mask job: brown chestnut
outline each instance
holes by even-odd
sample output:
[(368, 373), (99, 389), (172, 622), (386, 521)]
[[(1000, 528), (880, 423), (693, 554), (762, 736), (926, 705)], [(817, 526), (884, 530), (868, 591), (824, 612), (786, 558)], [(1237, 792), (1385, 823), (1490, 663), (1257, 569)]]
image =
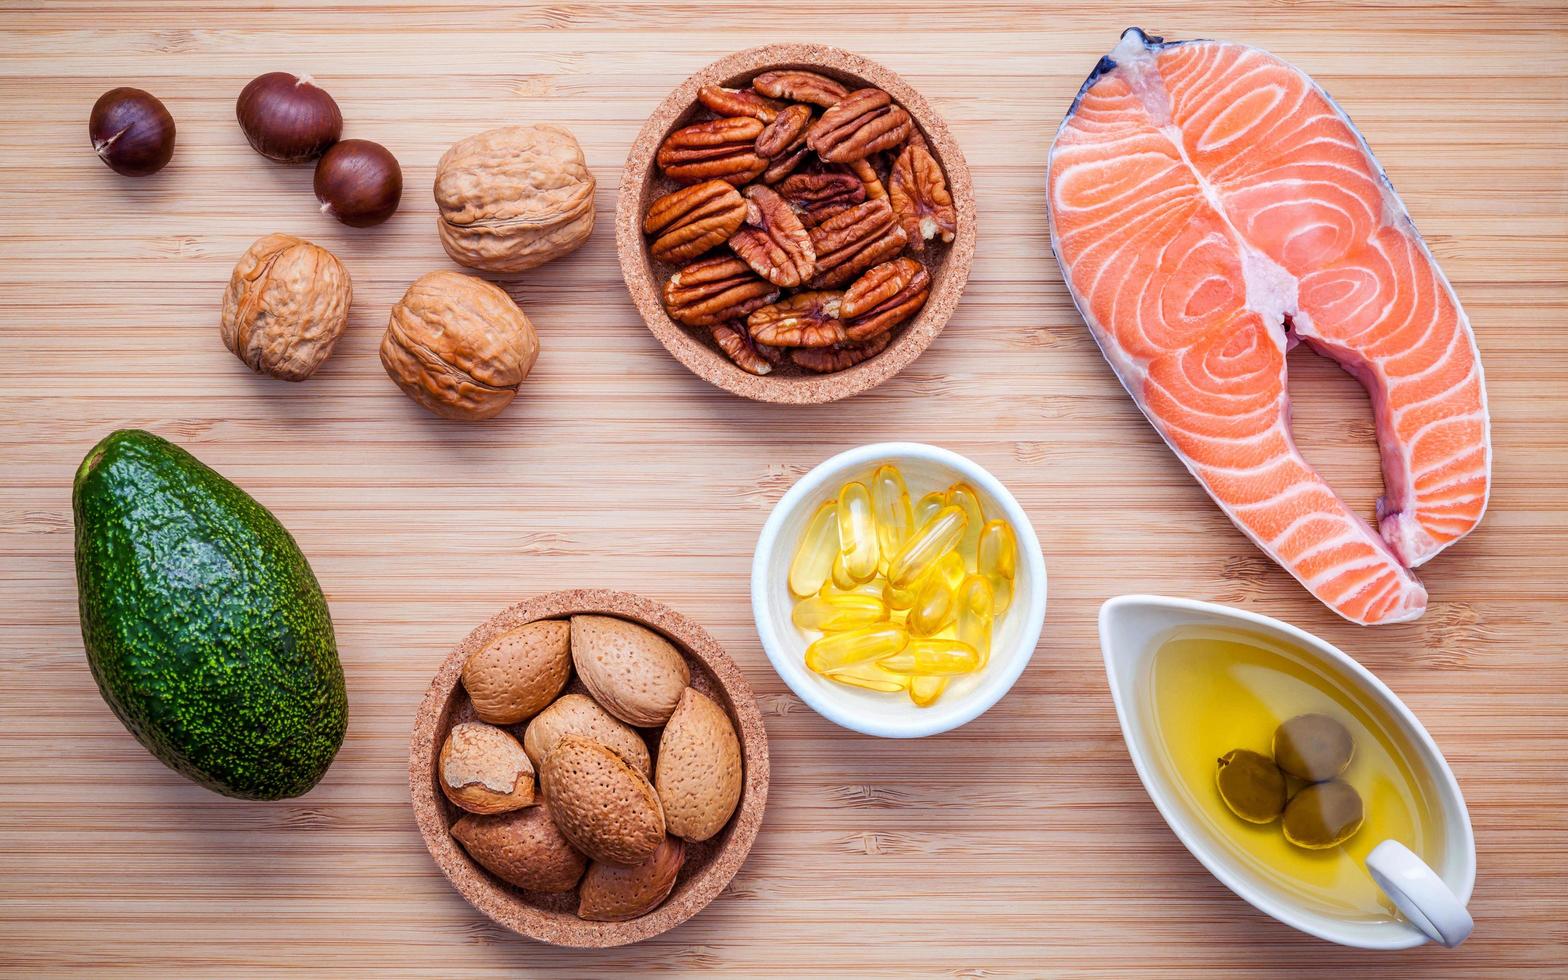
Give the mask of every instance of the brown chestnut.
[(95, 103), (90, 115), (89, 132), (93, 147), (104, 163), (117, 173), (127, 176), (147, 176), (160, 170), (170, 161), (174, 149), (176, 129), (174, 120), (163, 103), (146, 91), (130, 87), (119, 87), (104, 93)]
[(341, 137), (343, 119), (336, 102), (307, 75), (299, 76), (285, 72), (271, 72), (257, 77), (245, 86), (236, 101), (236, 115), (241, 128), (250, 144), (258, 153), (279, 162), (298, 163), (316, 159)]
[(398, 209), (402, 188), (401, 169), (395, 157), (382, 145), (368, 140), (350, 139), (336, 143), (324, 154), (314, 170), (313, 186), (323, 212), (352, 227), (367, 227), (383, 223)]

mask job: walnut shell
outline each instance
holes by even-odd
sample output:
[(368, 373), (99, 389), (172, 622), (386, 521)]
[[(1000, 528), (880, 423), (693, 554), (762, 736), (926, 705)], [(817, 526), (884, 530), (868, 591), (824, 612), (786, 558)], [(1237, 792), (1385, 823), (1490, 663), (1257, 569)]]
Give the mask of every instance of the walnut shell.
[(465, 266), (494, 273), (513, 273), (532, 268), (575, 250), (587, 240), (593, 228), (595, 180), (571, 131), (552, 125), (522, 125), (492, 129), (458, 141), (449, 148), (438, 163), (434, 185), (439, 237), (450, 258)]
[(333, 253), (308, 241), (277, 232), (263, 237), (252, 244), (235, 266), (222, 303), (220, 330), (224, 345), (254, 371), (286, 381), (301, 381), (312, 375), (327, 358), (345, 329), (353, 292), (349, 272)]
[(381, 361), (389, 376), (414, 400), (437, 415), (459, 421), (492, 418), (510, 403), (538, 357), (538, 338), (528, 318), (502, 289), (481, 279), (442, 269), (419, 278), (393, 308), (380, 350)]

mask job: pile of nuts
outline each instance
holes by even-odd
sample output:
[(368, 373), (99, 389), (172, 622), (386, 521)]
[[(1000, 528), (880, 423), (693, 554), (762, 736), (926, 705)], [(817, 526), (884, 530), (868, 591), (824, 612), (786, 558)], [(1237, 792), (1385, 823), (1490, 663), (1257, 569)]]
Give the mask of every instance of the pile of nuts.
[[(741, 796), (743, 775), (739, 739), (724, 708), (692, 686), (691, 670), (682, 654), (662, 636), (625, 619), (579, 614), (567, 620), (539, 620), (503, 634), (467, 659), (461, 678), (477, 720), (453, 724), (440, 751), (437, 780), (448, 801), (465, 812), (451, 824), (451, 833), (475, 861), (501, 880), (523, 890), (547, 893), (578, 892), (578, 917), (596, 921), (625, 921), (651, 912), (669, 896), (687, 856), (687, 844), (710, 840), (727, 826)], [(568, 692), (574, 671), (581, 690)]]
[(716, 344), (743, 370), (763, 376), (786, 362), (819, 374), (846, 369), (885, 350), (897, 329), (917, 314), (929, 295), (928, 243), (954, 241), (957, 216), (944, 173), (907, 111), (877, 87), (852, 90), (832, 78), (807, 70), (764, 71), (742, 90), (708, 85), (697, 94), (706, 116), (669, 134), (657, 152), (657, 162), (665, 177), (682, 186), (650, 203), (642, 226), (654, 261), (678, 267), (665, 282), (662, 301), (670, 317), (686, 326), (709, 331)]

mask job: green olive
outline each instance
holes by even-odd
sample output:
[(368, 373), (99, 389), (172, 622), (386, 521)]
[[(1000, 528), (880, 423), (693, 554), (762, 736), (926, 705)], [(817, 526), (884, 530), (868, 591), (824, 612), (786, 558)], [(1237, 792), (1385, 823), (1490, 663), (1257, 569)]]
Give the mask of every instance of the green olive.
[(1235, 749), (1219, 758), (1216, 782), (1221, 799), (1236, 816), (1251, 823), (1266, 824), (1279, 817), (1286, 804), (1286, 789), (1285, 776), (1270, 758), (1259, 753), (1243, 749)]
[(1353, 787), (1340, 779), (1311, 785), (1297, 793), (1285, 808), (1282, 821), (1282, 831), (1289, 842), (1299, 847), (1316, 850), (1334, 847), (1351, 838), (1361, 827), (1364, 815), (1361, 797)]
[(1317, 782), (1335, 778), (1347, 768), (1353, 755), (1354, 745), (1350, 732), (1338, 721), (1324, 714), (1304, 714), (1293, 718), (1280, 725), (1274, 734), (1273, 749), (1276, 764), (1288, 773), (1310, 782)]

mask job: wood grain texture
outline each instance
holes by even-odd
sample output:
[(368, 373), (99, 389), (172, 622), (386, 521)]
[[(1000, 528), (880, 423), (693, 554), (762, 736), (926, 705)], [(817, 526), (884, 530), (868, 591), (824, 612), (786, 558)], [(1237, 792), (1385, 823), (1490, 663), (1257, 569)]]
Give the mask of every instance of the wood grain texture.
[[(1480, 531), (1422, 570), (1433, 604), (1420, 622), (1368, 631), (1339, 621), (1251, 547), (1190, 480), (1125, 397), (1073, 309), (1047, 247), (1043, 187), (1048, 142), (1083, 77), (1132, 16), (1109, 0), (1062, 4), (905, 1), (843, 18), (839, 2), (260, 3), (0, 3), (0, 918), (0, 971), (11, 975), (584, 976), (651, 974), (1031, 977), (1156, 971), (1168, 975), (1414, 976), (1568, 971), (1568, 673), (1563, 552), (1568, 542), (1568, 13), (1560, 3), (1388, 4), (1201, 2), (1143, 4), (1137, 22), (1157, 34), (1232, 38), (1267, 47), (1313, 73), (1361, 126), (1475, 321), (1494, 413), (1496, 495)], [(619, 279), (610, 218), (626, 149), (652, 107), (689, 73), (726, 53), (771, 40), (829, 41), (898, 70), (945, 115), (974, 169), (980, 243), (966, 298), (935, 345), (882, 389), (839, 405), (792, 408), (739, 401), (691, 377), (644, 330)], [(660, 598), (708, 627), (747, 673), (766, 712), (774, 765), (770, 809), (751, 859), (724, 895), (691, 923), (640, 946), (591, 954), (554, 950), (505, 934), (467, 906), (436, 870), (415, 830), (404, 777), (412, 717), (436, 665), (474, 625), (520, 597), (585, 585)], [(1236, 603), (1308, 627), (1356, 654), (1422, 715), (1468, 793), (1480, 853), (1475, 936), (1464, 948), (1375, 955), (1333, 948), (1265, 919), (1212, 880), (1163, 825), (1137, 781), (1119, 736), (1093, 635), (1097, 604), (1120, 591), (1157, 591)], [(92, 442), (126, 424), (171, 436), (261, 499), (295, 533), (328, 593), (349, 681), (351, 731), (326, 781), (303, 799), (269, 805), (222, 800), (152, 760), (113, 720), (85, 667), (76, 617), (69, 490), (73, 469)], [(847, 736), (799, 704), (768, 667), (751, 625), (746, 583), (752, 546), (768, 508), (803, 470), (844, 447), (892, 438), (927, 440), (971, 455), (1013, 488), (1044, 541), (1052, 585), (1046, 630), (1033, 664), (1006, 700), (960, 732), (912, 744)], [(544, 121), (572, 127), (598, 177), (599, 228), (580, 253), (504, 283), (539, 325), (544, 351), (522, 397), (496, 422), (465, 427), (428, 417), (385, 379), (375, 353), (389, 307), (417, 275), (449, 265), (436, 239), (430, 185), (437, 157), (454, 139), (499, 123)], [(350, 330), (320, 374), (297, 387), (253, 377), (218, 341), (217, 307), (234, 259), (269, 231), (298, 233), (338, 251), (356, 280)], [(344, 107), (347, 136), (381, 140), (403, 161), (404, 209), (381, 229), (351, 231), (316, 213), (308, 169), (274, 166), (251, 153), (233, 121), (233, 99), (247, 79), (276, 68), (313, 72)], [(1365, 398), (1337, 369), (1301, 350), (1291, 360), (1300, 442), (1349, 498), (1370, 508), (1379, 487)], [(147, 87), (167, 102), (180, 127), (174, 164), (153, 179), (119, 179), (90, 154), (84, 124), (96, 95), (121, 83)]]

